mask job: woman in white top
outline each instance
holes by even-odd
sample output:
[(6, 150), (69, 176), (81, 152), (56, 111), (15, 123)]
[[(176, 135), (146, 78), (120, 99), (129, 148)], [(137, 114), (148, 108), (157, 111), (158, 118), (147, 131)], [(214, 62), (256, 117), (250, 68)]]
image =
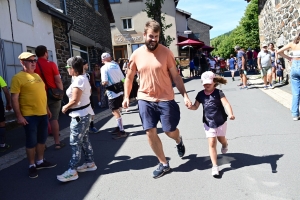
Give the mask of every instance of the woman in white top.
[[(94, 162), (93, 150), (90, 142), (88, 133), (91, 117), (94, 113), (91, 107), (90, 103), (91, 87), (89, 81), (87, 77), (84, 73), (83, 66), (83, 59), (80, 57), (73, 57), (72, 64), (68, 69), (69, 75), (73, 76), (73, 80), (66, 93), (69, 98), (69, 103), (62, 107), (62, 112), (69, 115), (71, 117), (70, 130), (70, 143), (72, 150), (72, 155), (71, 159), (69, 163), (69, 169), (61, 175), (56, 176), (58, 180), (64, 182), (75, 180), (78, 178), (77, 172), (95, 171), (97, 167)], [(78, 167), (81, 157), (82, 150), (85, 157), (85, 161), (83, 165)]]
[[(292, 98), (292, 102), (291, 111), (294, 122), (295, 121), (299, 120), (299, 111), (300, 91), (300, 32), (296, 38), (295, 38), (293, 42), (291, 42), (277, 51), (278, 54), (284, 58), (289, 59), (287, 60), (292, 61), (292, 64), (290, 74), (291, 82)], [(293, 55), (287, 55), (283, 52), (287, 50), (292, 50), (291, 54)]]

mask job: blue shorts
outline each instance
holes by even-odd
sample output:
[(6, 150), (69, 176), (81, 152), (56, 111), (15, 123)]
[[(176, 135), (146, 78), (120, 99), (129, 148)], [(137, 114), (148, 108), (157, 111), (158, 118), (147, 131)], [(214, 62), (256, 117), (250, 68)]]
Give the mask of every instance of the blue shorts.
[(144, 130), (148, 130), (152, 128), (156, 128), (157, 126), (158, 121), (160, 121), (162, 125), (162, 128), (164, 132), (171, 132), (176, 130), (178, 123), (179, 125), (180, 115), (180, 110), (178, 105), (174, 100), (157, 102), (152, 102), (141, 100), (139, 100), (138, 103), (140, 119), (141, 119), (143, 127)]
[(253, 60), (252, 59), (248, 59), (247, 61), (249, 66), (252, 66), (253, 64)]
[(95, 81), (95, 85), (98, 89), (101, 85), (101, 82), (99, 81)]
[(28, 123), (28, 124), (24, 126), (26, 138), (26, 148), (30, 149), (35, 147), (37, 144), (37, 143), (41, 144), (45, 144), (48, 134), (48, 117), (47, 115), (43, 115), (41, 116), (24, 116), (24, 117)]

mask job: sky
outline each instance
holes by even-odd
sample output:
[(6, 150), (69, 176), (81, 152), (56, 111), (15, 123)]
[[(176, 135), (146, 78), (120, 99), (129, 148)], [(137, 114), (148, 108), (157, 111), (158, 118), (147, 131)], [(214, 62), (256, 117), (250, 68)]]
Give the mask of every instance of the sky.
[(245, 10), (248, 4), (245, 0), (180, 0), (176, 8), (183, 10), (192, 14), (190, 17), (210, 25), (214, 27), (210, 31), (210, 37), (211, 39), (234, 29), (238, 25), (240, 20), (244, 15)]

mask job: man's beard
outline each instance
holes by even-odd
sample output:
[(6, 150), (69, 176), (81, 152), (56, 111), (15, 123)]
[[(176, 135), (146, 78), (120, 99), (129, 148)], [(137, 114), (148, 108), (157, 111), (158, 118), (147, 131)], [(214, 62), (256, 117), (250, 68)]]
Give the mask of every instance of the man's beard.
[(153, 51), (158, 47), (158, 42), (152, 42), (146, 41), (145, 44), (147, 46), (148, 50)]

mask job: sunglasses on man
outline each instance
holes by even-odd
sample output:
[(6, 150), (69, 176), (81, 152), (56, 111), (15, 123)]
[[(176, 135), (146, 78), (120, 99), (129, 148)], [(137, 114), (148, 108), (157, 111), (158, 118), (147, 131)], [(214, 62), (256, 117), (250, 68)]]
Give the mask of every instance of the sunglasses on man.
[(36, 63), (38, 61), (36, 59), (32, 60), (28, 59), (29, 60), (22, 60), (24, 61), (32, 63)]

